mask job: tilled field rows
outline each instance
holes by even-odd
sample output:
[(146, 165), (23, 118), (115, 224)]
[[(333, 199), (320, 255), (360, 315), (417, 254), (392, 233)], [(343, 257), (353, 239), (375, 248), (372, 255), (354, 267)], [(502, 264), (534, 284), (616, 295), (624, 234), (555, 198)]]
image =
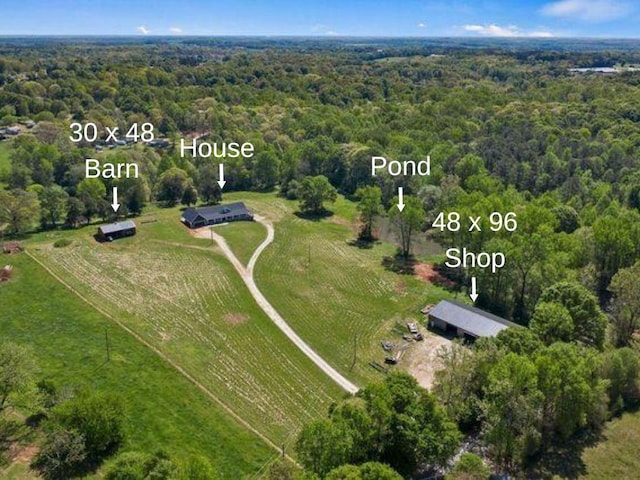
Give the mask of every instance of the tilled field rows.
[(114, 313), (120, 320), (145, 337), (207, 387), (236, 413), (276, 442), (283, 442), (306, 421), (324, 414), (329, 403), (339, 395), (339, 390), (284, 337), (256, 305), (235, 273), (223, 258), (213, 252), (148, 243), (136, 250), (116, 245), (93, 245), (86, 243), (65, 249), (44, 248), (35, 254), (58, 274), (102, 308)]

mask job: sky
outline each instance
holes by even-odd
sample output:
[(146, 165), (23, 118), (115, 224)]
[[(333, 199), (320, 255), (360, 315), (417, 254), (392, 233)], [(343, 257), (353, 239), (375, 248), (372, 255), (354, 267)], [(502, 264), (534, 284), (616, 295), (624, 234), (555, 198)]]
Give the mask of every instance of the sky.
[(541, 0), (519, 1), (487, 0), (274, 0), (270, 1), (248, 0), (87, 0), (0, 0), (0, 35), (254, 35), (414, 37), (419, 36), (516, 37), (585, 37), (640, 38), (640, 0)]

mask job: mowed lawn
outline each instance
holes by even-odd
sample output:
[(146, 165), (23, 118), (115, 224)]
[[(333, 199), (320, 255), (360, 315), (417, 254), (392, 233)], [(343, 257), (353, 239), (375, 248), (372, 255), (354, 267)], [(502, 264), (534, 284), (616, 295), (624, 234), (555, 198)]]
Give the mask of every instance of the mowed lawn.
[(585, 464), (586, 475), (582, 478), (597, 480), (635, 480), (640, 478), (640, 457), (638, 453), (638, 445), (640, 445), (640, 413), (627, 413), (607, 424), (603, 434), (604, 440), (592, 447), (585, 450), (582, 457)]
[[(158, 210), (138, 220), (138, 235), (101, 245), (92, 238), (95, 229), (88, 227), (76, 232), (39, 235), (30, 246), (30, 252), (98, 309), (133, 330), (207, 388), (222, 403), (277, 445), (293, 441), (302, 424), (324, 415), (329, 404), (342, 395), (341, 390), (295, 347), (262, 312), (229, 262), (209, 240), (191, 238), (187, 228), (180, 224), (178, 209)], [(66, 234), (75, 241), (66, 248), (53, 248), (53, 239)]]
[[(273, 456), (273, 450), (228, 415), (211, 399), (146, 347), (84, 302), (52, 277), (26, 254), (3, 257), (4, 262), (14, 265), (12, 280), (0, 285), (0, 338), (31, 346), (40, 369), (39, 378), (49, 379), (61, 389), (84, 387), (118, 393), (126, 403), (128, 439), (124, 449), (151, 452), (161, 447), (173, 456), (203, 455), (211, 461), (226, 479), (249, 477)], [(1, 478), (21, 478), (26, 467), (16, 464), (7, 471), (0, 470)], [(108, 335), (111, 359), (107, 362), (106, 339)]]
[(236, 222), (218, 226), (214, 228), (214, 231), (224, 237), (228, 244), (232, 249), (237, 258), (246, 266), (255, 250), (266, 238), (267, 232), (264, 226), (257, 222)]
[(316, 221), (300, 218), (293, 213), (297, 210), (297, 202), (288, 201), (273, 195), (243, 193), (226, 196), (235, 200), (243, 199), (252, 210), (271, 219), (275, 229), (275, 241), (263, 253), (256, 265), (256, 282), (267, 298), (298, 334), (344, 375), (362, 385), (380, 375), (369, 365), (370, 361), (383, 361), (380, 340), (398, 338), (397, 326), (411, 320), (421, 320), (420, 308), (450, 295), (440, 288), (421, 281), (411, 275), (400, 275), (387, 270), (382, 264), (384, 256), (394, 256), (395, 246), (382, 242), (369, 249), (359, 248), (352, 243), (357, 233), (355, 204), (340, 197), (336, 204), (328, 206), (336, 213), (332, 216)]

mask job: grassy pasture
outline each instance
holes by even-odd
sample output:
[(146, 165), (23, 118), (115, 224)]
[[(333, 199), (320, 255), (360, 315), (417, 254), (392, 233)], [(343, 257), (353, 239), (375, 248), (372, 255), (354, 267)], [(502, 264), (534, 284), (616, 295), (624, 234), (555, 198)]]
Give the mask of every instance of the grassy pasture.
[[(40, 377), (50, 379), (60, 388), (87, 386), (93, 389), (118, 392), (126, 402), (128, 430), (127, 450), (153, 451), (160, 447), (177, 457), (195, 454), (207, 456), (226, 479), (242, 478), (258, 470), (273, 454), (273, 450), (228, 415), (212, 400), (150, 350), (88, 305), (52, 277), (25, 254), (4, 258), (14, 266), (14, 275), (11, 281), (0, 285), (0, 338), (32, 346), (41, 370)], [(16, 463), (0, 473), (1, 478), (32, 478), (23, 464)], [(106, 362), (106, 333), (110, 344), (110, 361)]]
[[(378, 375), (368, 364), (369, 360), (382, 360), (379, 342), (398, 333), (392, 333), (397, 324), (403, 324), (407, 319), (420, 320), (419, 310), (426, 304), (448, 296), (444, 291), (408, 275), (399, 275), (385, 269), (382, 265), (383, 256), (393, 256), (395, 249), (390, 243), (379, 243), (368, 249), (362, 249), (350, 243), (356, 238), (355, 221), (357, 217), (355, 204), (342, 198), (330, 207), (336, 215), (316, 221), (302, 219), (294, 214), (298, 204), (272, 195), (242, 193), (225, 196), (235, 200), (242, 199), (257, 213), (266, 216), (274, 222), (276, 240), (263, 253), (256, 266), (256, 282), (268, 299), (290, 324), (298, 334), (344, 375), (362, 384)], [(355, 351), (356, 363), (352, 368)]]
[(632, 480), (637, 479), (640, 471), (640, 458), (637, 451), (640, 440), (640, 413), (627, 413), (607, 424), (603, 433), (604, 440), (596, 445), (585, 450), (582, 456), (586, 473), (583, 478), (598, 480)]
[(266, 237), (266, 230), (264, 226), (257, 222), (238, 222), (215, 227), (215, 232), (223, 236), (239, 260), (246, 266), (257, 247), (263, 242)]
[[(34, 255), (99, 309), (122, 322), (195, 378), (236, 414), (278, 445), (290, 440), (303, 423), (324, 414), (328, 405), (342, 393), (336, 385), (291, 344), (258, 307), (231, 265), (209, 241), (191, 237), (185, 227), (179, 223), (177, 209), (154, 211), (138, 220), (138, 235), (108, 244), (98, 244), (92, 239), (93, 229), (86, 228), (73, 233), (61, 232), (39, 235), (31, 249)], [(71, 246), (60, 249), (52, 248), (53, 241), (64, 234), (75, 240)]]

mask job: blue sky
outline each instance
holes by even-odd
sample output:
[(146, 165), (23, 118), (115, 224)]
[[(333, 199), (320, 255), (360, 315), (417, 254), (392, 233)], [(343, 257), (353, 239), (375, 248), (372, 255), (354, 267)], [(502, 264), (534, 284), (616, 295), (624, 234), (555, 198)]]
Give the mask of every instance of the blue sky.
[(0, 0), (0, 35), (45, 34), (80, 35), (293, 35), (316, 36), (350, 35), (359, 36), (466, 36), (489, 37), (494, 36), (552, 37), (640, 37), (640, 0), (542, 0), (520, 1), (485, 0), (474, 1), (456, 0), (297, 0), (260, 1), (256, 0), (146, 0), (136, 1), (114, 0)]

